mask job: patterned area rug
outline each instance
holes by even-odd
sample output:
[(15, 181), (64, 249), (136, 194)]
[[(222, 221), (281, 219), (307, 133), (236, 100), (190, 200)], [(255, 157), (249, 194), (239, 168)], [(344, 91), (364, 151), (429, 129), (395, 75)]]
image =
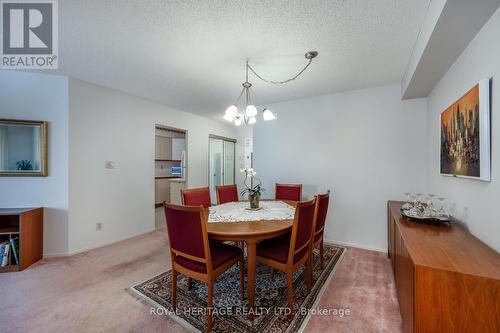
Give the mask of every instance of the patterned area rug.
[[(324, 270), (320, 268), (319, 251), (315, 250), (314, 255), (314, 278), (311, 293), (307, 292), (305, 269), (298, 270), (294, 275), (294, 312), (292, 316), (287, 315), (287, 287), (284, 273), (276, 271), (272, 278), (270, 268), (259, 264), (256, 271), (255, 308), (255, 318), (253, 323), (247, 319), (248, 311), (246, 297), (246, 275), (245, 279), (245, 295), (244, 300), (240, 300), (239, 285), (239, 269), (237, 264), (218, 278), (214, 286), (214, 332), (300, 332), (307, 322), (310, 310), (317, 306), (317, 301), (323, 293), (337, 266), (340, 262), (346, 249), (342, 247), (325, 244), (324, 248), (325, 256)], [(152, 313), (158, 315), (167, 315), (189, 329), (204, 332), (206, 327), (207, 284), (193, 280), (192, 289), (187, 291), (187, 277), (178, 274), (177, 311), (173, 313), (171, 303), (171, 269), (128, 289), (131, 294), (152, 306)]]

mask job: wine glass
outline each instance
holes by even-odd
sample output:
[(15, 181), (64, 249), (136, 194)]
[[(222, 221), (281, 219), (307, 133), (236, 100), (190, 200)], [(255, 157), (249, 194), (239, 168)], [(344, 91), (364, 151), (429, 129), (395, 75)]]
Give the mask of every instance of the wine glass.
[(422, 203), (422, 193), (417, 193), (416, 196), (416, 204), (418, 205)]
[(435, 210), (434, 207), (434, 199), (435, 195), (433, 194), (429, 194), (427, 195), (428, 199), (427, 204), (429, 209), (434, 211)]
[(440, 207), (439, 212), (439, 214), (443, 215), (447, 214), (445, 212), (444, 206), (445, 208), (445, 200), (447, 200), (443, 197), (438, 197)]
[(410, 197), (411, 193), (410, 192), (406, 192), (404, 193), (406, 197), (406, 203), (409, 204), (410, 204)]

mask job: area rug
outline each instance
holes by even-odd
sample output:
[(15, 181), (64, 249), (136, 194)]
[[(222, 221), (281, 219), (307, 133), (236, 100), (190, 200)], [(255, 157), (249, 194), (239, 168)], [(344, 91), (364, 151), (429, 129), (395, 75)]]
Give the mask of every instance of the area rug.
[[(253, 322), (248, 319), (249, 310), (247, 306), (246, 295), (246, 275), (245, 279), (245, 297), (241, 301), (239, 290), (239, 269), (237, 264), (219, 277), (214, 285), (213, 331), (226, 333), (233, 332), (300, 332), (307, 323), (336, 268), (340, 263), (346, 248), (333, 245), (325, 244), (324, 249), (325, 266), (321, 269), (319, 259), (319, 251), (315, 250), (314, 255), (314, 274), (313, 285), (310, 292), (307, 291), (305, 269), (298, 270), (294, 275), (294, 311), (290, 317), (287, 312), (287, 287), (284, 273), (276, 271), (273, 278), (269, 267), (258, 264), (256, 270), (255, 307)], [(129, 288), (129, 292), (151, 306), (151, 315), (167, 315), (185, 327), (191, 330), (204, 332), (206, 328), (207, 289), (206, 284), (193, 280), (192, 289), (187, 291), (187, 278), (178, 273), (177, 306), (177, 311), (172, 311), (171, 300), (171, 269)]]

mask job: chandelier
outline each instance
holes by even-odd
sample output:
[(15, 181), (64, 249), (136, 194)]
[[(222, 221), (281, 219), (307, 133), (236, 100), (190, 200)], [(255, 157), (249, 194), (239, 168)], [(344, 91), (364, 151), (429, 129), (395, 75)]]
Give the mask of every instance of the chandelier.
[(256, 106), (253, 102), (255, 95), (251, 89), (252, 85), (248, 80), (248, 76), (249, 70), (258, 78), (263, 81), (272, 84), (285, 84), (298, 78), (309, 66), (314, 58), (318, 56), (318, 51), (310, 51), (305, 54), (305, 57), (308, 61), (304, 68), (301, 70), (293, 77), (283, 81), (278, 81), (268, 80), (259, 75), (249, 64), (247, 59), (246, 64), (246, 80), (242, 84), (243, 88), (235, 103), (227, 108), (223, 118), (229, 122), (233, 122), (237, 127), (243, 124), (256, 124), (257, 116), (261, 111), (264, 122), (267, 121), (276, 119), (276, 115), (270, 110), (261, 106)]

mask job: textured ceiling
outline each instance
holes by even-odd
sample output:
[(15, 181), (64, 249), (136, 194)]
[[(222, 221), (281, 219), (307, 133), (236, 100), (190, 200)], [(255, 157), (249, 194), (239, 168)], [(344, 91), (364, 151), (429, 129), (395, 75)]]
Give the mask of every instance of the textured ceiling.
[(304, 53), (309, 50), (319, 50), (319, 56), (299, 80), (283, 86), (270, 85), (250, 76), (259, 105), (286, 100), (391, 83), (400, 82), (427, 8), (428, 0), (411, 0), (247, 1), (233, 1), (155, 0), (147, 1), (91, 0), (59, 0), (60, 50), (60, 73), (148, 98), (179, 109), (212, 117), (218, 116), (238, 97), (244, 77), (244, 64), (246, 57), (261, 75), (276, 80), (286, 79), (294, 74), (305, 64)]

